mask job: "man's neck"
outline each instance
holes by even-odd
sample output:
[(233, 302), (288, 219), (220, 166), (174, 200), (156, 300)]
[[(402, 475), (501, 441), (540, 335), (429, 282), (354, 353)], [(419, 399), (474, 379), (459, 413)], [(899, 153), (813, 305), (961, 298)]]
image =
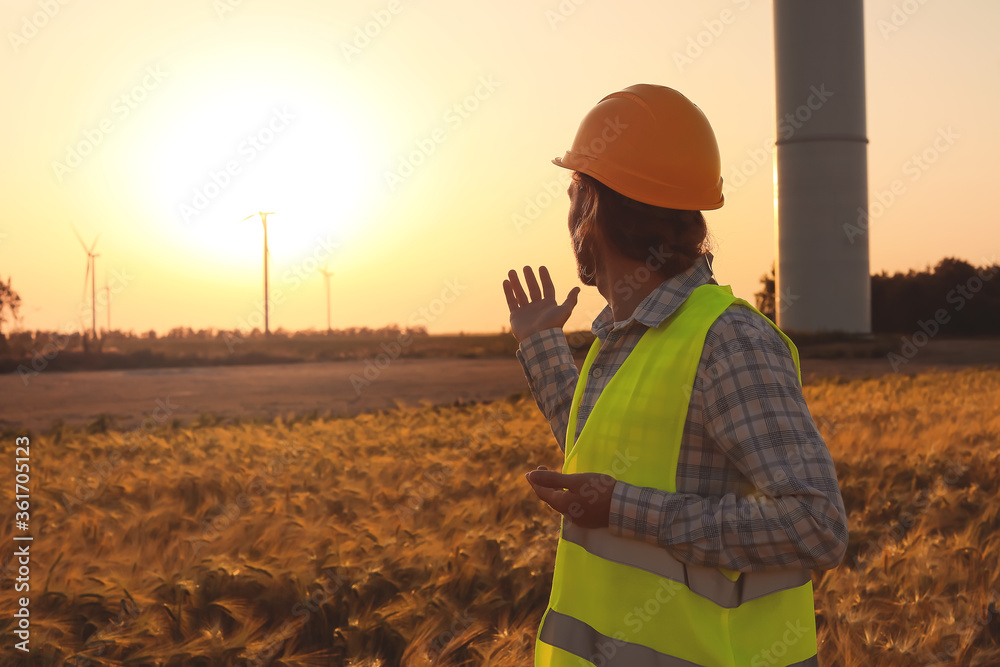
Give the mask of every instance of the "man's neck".
[(623, 258), (618, 258), (599, 268), (597, 273), (596, 282), (599, 291), (611, 307), (615, 321), (623, 321), (629, 318), (644, 299), (663, 282), (664, 278), (658, 273), (650, 271), (644, 263)]

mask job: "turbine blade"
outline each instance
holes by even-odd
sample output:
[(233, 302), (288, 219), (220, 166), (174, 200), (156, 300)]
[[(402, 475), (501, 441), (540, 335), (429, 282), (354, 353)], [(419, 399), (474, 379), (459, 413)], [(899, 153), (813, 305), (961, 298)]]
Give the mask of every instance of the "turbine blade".
[(100, 237), (99, 233), (95, 238), (93, 243), (90, 248), (88, 252), (92, 253)]
[(72, 223), (70, 223), (71, 229), (83, 248), (87, 251), (87, 246), (75, 228)]
[(87, 282), (90, 276), (91, 263), (92, 259), (89, 255), (87, 261), (87, 266), (83, 288), (83, 293), (82, 300), (86, 302)]
[(257, 214), (250, 214), (252, 215), (248, 216), (239, 222), (242, 222), (250, 219), (254, 217), (256, 217)]

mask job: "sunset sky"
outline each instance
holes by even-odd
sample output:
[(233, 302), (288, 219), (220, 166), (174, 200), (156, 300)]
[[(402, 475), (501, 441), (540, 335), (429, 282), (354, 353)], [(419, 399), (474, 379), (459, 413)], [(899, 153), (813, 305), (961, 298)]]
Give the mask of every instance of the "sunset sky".
[[(676, 87), (704, 110), (721, 146), (726, 205), (706, 215), (714, 240), (716, 278), (750, 301), (774, 258), (772, 151), (775, 136), (772, 4), (765, 0), (715, 0), (697, 3), (590, 0), (478, 2), (451, 0), (378, 0), (344, 3), (301, 0), (6, 0), (0, 9), (3, 111), (0, 186), (5, 214), (0, 224), (0, 276), (21, 293), (24, 329), (79, 330), (86, 261), (72, 228), (96, 245), (98, 285), (112, 288), (112, 328), (165, 331), (177, 326), (237, 329), (260, 313), (262, 232), (257, 210), (276, 212), (268, 220), (272, 290), (271, 329), (325, 328), (324, 264), (333, 272), (333, 327), (424, 325), (432, 332), (498, 332), (510, 321), (501, 284), (510, 268), (549, 266), (560, 301), (578, 281), (566, 226), (568, 172), (549, 163), (566, 150), (584, 114), (604, 95), (638, 82)], [(872, 208), (871, 271), (923, 268), (949, 255), (980, 264), (1000, 261), (997, 215), (987, 196), (996, 190), (1000, 56), (996, 38), (1000, 4), (992, 0), (870, 0), (865, 3), (870, 198)], [(606, 303), (594, 288), (585, 288), (568, 327), (585, 330)], [(447, 307), (427, 310), (444, 295)]]

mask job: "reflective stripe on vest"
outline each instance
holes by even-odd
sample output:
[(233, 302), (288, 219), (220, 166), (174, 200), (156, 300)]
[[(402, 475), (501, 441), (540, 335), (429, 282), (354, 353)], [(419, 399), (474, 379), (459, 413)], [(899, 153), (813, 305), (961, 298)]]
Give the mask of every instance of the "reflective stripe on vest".
[[(589, 655), (588, 651), (594, 647), (599, 647), (599, 656), (608, 656), (606, 664), (637, 665), (659, 667), (699, 667), (697, 664), (672, 656), (661, 653), (647, 647), (618, 640), (601, 634), (581, 621), (554, 611), (549, 611), (541, 639), (549, 644), (579, 657)], [(786, 667), (818, 667), (818, 660), (816, 655), (804, 660), (790, 664)], [(761, 666), (768, 664), (767, 658), (761, 656)]]
[[(816, 644), (813, 592), (809, 570), (748, 573), (683, 564), (663, 547), (612, 535), (608, 529), (588, 530), (564, 520), (558, 545), (550, 601), (538, 632), (535, 665), (658, 666), (747, 667), (815, 664)], [(578, 438), (574, 438), (579, 405), (601, 341), (596, 338), (583, 365), (570, 410), (563, 473), (603, 472), (632, 485), (676, 492), (676, 470), (689, 399), (708, 328), (728, 306), (737, 301), (727, 286), (705, 285), (696, 288), (680, 307), (658, 327), (647, 331), (602, 391)], [(798, 369), (798, 353), (791, 341), (780, 331)]]
[(748, 601), (779, 591), (797, 587), (812, 579), (809, 570), (794, 570), (760, 573), (744, 574), (734, 581), (722, 573), (719, 569), (689, 565), (677, 560), (664, 548), (648, 543), (612, 535), (608, 529), (585, 529), (569, 522), (563, 524), (562, 539), (579, 545), (592, 554), (607, 560), (641, 569), (667, 579), (685, 584), (692, 592), (711, 601), (720, 607), (735, 608)]

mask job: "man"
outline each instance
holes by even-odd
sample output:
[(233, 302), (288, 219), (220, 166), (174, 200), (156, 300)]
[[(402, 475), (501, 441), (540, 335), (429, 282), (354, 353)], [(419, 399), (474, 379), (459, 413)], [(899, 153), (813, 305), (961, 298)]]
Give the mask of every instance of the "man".
[(524, 267), (526, 293), (515, 270), (504, 283), (512, 330), (529, 385), (565, 456), (562, 474), (541, 468), (525, 475), (537, 495), (563, 516), (550, 600), (536, 642), (535, 665), (648, 665), (761, 666), (818, 664), (811, 570), (837, 567), (849, 541), (846, 516), (831, 457), (803, 399), (796, 347), (773, 323), (714, 279), (703, 211), (723, 206), (720, 156), (715, 135), (701, 110), (674, 89), (637, 84), (602, 99), (581, 123), (571, 149), (553, 163), (575, 171), (570, 188), (569, 228), (582, 282), (596, 287), (609, 304), (592, 324), (596, 338), (578, 374), (562, 329), (577, 301), (578, 287), (559, 305), (547, 268), (539, 267), (541, 287), (530, 267)]

